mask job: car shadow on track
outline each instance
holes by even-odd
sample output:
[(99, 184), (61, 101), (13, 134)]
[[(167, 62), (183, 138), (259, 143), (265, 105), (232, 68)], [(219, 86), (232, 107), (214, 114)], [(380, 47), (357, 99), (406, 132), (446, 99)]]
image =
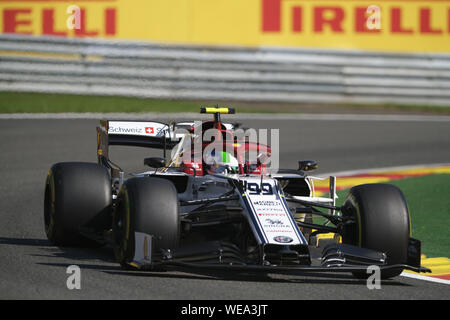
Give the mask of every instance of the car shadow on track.
[(75, 260), (73, 262), (74, 265), (78, 261), (94, 261), (116, 263), (111, 248), (105, 247), (90, 248), (70, 247), (60, 247), (52, 245), (47, 239), (19, 238), (0, 237), (0, 245), (4, 245), (30, 247), (35, 247), (39, 250), (32, 251), (29, 255), (34, 257), (51, 258), (57, 259), (60, 258)]
[[(105, 272), (109, 274), (136, 277), (164, 278), (177, 279), (186, 279), (226, 281), (253, 282), (278, 283), (294, 283), (317, 284), (356, 285), (367, 285), (366, 280), (360, 280), (355, 278), (350, 274), (322, 273), (282, 274), (284, 273), (257, 273), (215, 270), (213, 271), (179, 268), (175, 268), (164, 272), (136, 271), (114, 271), (110, 270)], [(382, 280), (380, 285), (393, 286), (411, 286), (402, 282), (393, 279), (391, 280)]]
[(0, 237), (0, 244), (12, 245), (29, 246), (46, 246), (50, 245), (48, 240), (44, 239), (39, 239), (19, 238), (14, 238)]
[[(112, 250), (109, 246), (97, 248), (59, 247), (51, 245), (47, 239), (8, 238), (4, 237), (0, 237), (0, 244), (7, 245), (32, 246), (37, 247), (44, 253), (31, 253), (30, 256), (45, 258), (45, 261), (36, 262), (35, 264), (67, 268), (66, 267), (72, 264), (76, 264), (82, 269), (94, 270), (104, 272), (111, 275), (125, 277), (160, 278), (223, 281), (287, 283), (329, 284), (344, 285), (366, 285), (366, 280), (355, 279), (351, 274), (341, 273), (303, 273), (294, 275), (282, 273), (256, 273), (216, 270), (199, 270), (190, 268), (172, 267), (168, 270), (163, 272), (137, 271), (122, 270), (115, 261)], [(411, 286), (395, 279), (381, 281), (381, 286)], [(64, 263), (59, 260), (64, 258)]]

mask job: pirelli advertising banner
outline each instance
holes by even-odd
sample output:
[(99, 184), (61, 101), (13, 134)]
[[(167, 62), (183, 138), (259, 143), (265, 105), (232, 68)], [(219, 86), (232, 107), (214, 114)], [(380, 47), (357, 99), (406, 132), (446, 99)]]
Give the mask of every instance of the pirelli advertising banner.
[(351, 49), (414, 52), (450, 52), (450, 0), (430, 0), (426, 1), (410, 0), (266, 0), (80, 0), (76, 1), (56, 0), (0, 0), (1, 17), (0, 26), (2, 33), (13, 33), (67, 37), (92, 37), (150, 41), (156, 42), (213, 45), (268, 46)]

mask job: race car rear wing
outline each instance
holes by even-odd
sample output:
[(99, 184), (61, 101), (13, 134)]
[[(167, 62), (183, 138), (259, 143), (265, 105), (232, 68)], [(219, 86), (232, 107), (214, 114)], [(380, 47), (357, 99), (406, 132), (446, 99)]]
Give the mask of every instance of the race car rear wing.
[[(100, 125), (97, 129), (99, 140), (105, 147), (109, 145), (121, 145), (136, 146), (163, 149), (165, 148), (170, 149), (179, 142), (179, 139), (186, 133), (193, 133), (194, 126), (203, 124), (200, 122), (186, 122), (174, 123), (171, 125), (154, 121), (119, 121), (101, 120)], [(228, 130), (233, 130), (236, 126), (235, 124), (225, 123), (221, 123)], [(108, 148), (102, 148), (103, 154)]]
[[(183, 135), (188, 134), (193, 134), (195, 126), (201, 127), (202, 122), (183, 122), (170, 124), (154, 121), (129, 121), (101, 120), (100, 124), (97, 128), (97, 152), (99, 163), (105, 163), (109, 162), (109, 145), (135, 146), (160, 149), (164, 149), (164, 158), (166, 149), (172, 149), (180, 140)], [(223, 122), (223, 126), (228, 130), (233, 130), (236, 125)]]
[(152, 121), (117, 121), (101, 120), (100, 125), (97, 129), (97, 137), (98, 155), (102, 155), (108, 158), (108, 147), (111, 145), (135, 146), (162, 149), (167, 148), (171, 148), (177, 143), (178, 139), (171, 139), (170, 128), (168, 124)]
[(180, 140), (172, 133), (170, 125), (164, 123), (152, 121), (119, 121), (101, 120), (100, 124), (97, 128), (97, 151), (98, 163), (112, 169), (120, 169), (111, 162), (109, 158), (109, 146), (113, 145), (132, 146), (144, 147), (160, 149), (164, 149), (164, 157), (166, 149), (171, 149)]

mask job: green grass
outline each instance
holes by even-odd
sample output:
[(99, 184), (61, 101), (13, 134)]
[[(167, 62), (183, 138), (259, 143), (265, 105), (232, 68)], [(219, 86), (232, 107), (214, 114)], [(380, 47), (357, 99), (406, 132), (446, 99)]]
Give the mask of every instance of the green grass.
[(199, 103), (164, 100), (131, 98), (126, 97), (104, 96), (88, 96), (68, 94), (19, 93), (12, 92), (0, 92), (0, 113), (47, 113), (70, 112), (98, 112), (102, 113), (107, 112), (198, 112), (199, 108)]
[[(412, 231), (412, 236), (422, 241), (422, 252), (429, 257), (450, 257), (450, 174), (437, 174), (428, 176), (409, 178), (401, 180), (392, 181), (388, 182), (400, 188), (403, 192), (407, 201), (411, 217)], [(341, 206), (349, 190), (343, 190), (338, 192), (339, 200), (337, 204)]]
[(236, 108), (239, 113), (300, 113), (320, 112), (337, 113), (346, 112), (403, 113), (421, 113), (450, 114), (450, 107), (420, 106), (396, 105), (387, 104), (375, 105), (349, 104), (322, 104), (259, 102), (245, 102), (191, 101), (171, 100), (113, 96), (92, 96), (69, 94), (32, 93), (24, 92), (0, 92), (0, 113), (30, 113), (95, 112), (99, 113), (118, 112), (198, 112), (200, 106), (218, 104)]
[[(51, 113), (74, 112), (80, 113), (91, 112), (103, 113), (118, 112), (170, 112), (174, 113), (181, 112), (193, 112), (198, 113), (200, 106), (209, 105), (215, 105), (216, 103), (201, 102), (193, 101), (168, 100), (110, 96), (88, 96), (69, 94), (22, 93), (14, 92), (0, 92), (0, 113)], [(239, 107), (227, 104), (227, 106), (238, 108), (239, 112), (270, 112), (272, 111), (261, 108), (245, 107)]]

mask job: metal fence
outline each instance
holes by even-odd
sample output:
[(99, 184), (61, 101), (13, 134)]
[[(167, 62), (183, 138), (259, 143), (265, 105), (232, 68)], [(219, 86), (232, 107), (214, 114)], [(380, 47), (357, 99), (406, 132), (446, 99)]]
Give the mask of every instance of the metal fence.
[(98, 95), (111, 95), (177, 99), (235, 100), (241, 101), (331, 103), (387, 103), (450, 106), (450, 54), (401, 54), (338, 50), (296, 49), (191, 46), (89, 39), (76, 39), (12, 35), (2, 34), (0, 38), (0, 91), (20, 91)]

